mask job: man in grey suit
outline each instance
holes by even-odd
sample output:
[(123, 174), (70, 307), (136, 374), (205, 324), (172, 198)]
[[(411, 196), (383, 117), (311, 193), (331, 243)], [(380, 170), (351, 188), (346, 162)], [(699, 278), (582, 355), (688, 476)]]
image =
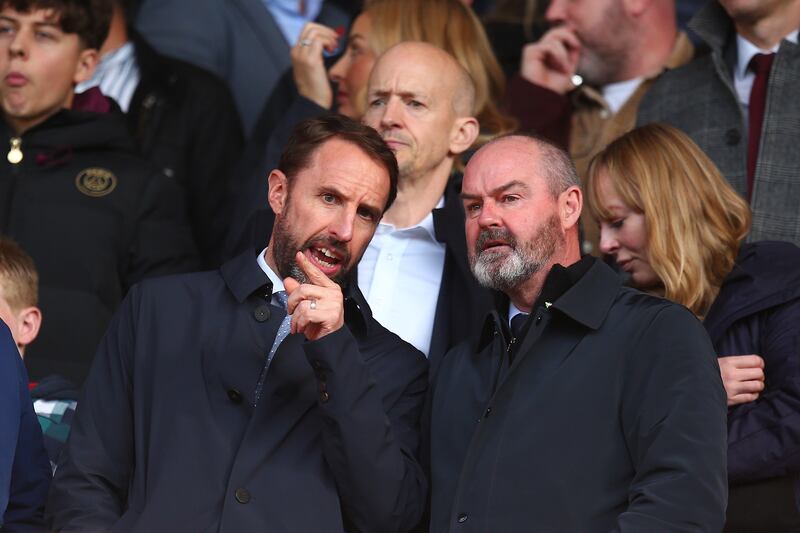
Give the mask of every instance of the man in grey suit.
[(784, 240), (800, 244), (800, 213), (797, 208), (800, 198), (800, 153), (797, 149), (797, 140), (800, 135), (800, 101), (797, 97), (797, 84), (800, 79), (800, 47), (796, 44), (800, 22), (800, 0), (757, 2), (737, 0), (712, 1), (694, 17), (690, 26), (710, 47), (712, 53), (700, 56), (685, 66), (665, 74), (648, 93), (639, 110), (638, 124), (664, 120), (688, 133), (711, 158), (742, 196), (749, 199), (754, 214), (750, 240)]
[(297, 2), (297, 11), (286, 9), (283, 2), (256, 0), (142, 0), (136, 16), (136, 28), (158, 52), (187, 61), (216, 74), (228, 83), (240, 112), (246, 136), (250, 135), (257, 118), (277, 83), (291, 65), (289, 51), (304, 22), (315, 20), (330, 27), (346, 26), (350, 20), (347, 13), (334, 4), (320, 0)]

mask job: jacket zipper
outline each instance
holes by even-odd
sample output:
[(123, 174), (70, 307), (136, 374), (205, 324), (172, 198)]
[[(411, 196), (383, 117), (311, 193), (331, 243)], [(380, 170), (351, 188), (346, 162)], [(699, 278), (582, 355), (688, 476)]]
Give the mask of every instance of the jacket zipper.
[(3, 233), (7, 234), (11, 218), (11, 211), (16, 191), (16, 184), (19, 172), (19, 163), (23, 160), (22, 141), (21, 137), (12, 137), (10, 140), (10, 148), (7, 155), (7, 159), (11, 165), (12, 172), (11, 173), (9, 188), (4, 210), (5, 214), (2, 229)]

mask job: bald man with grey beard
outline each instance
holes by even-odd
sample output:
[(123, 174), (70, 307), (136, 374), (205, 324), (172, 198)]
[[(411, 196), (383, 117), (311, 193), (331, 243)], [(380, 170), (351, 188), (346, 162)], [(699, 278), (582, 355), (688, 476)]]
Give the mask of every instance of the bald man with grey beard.
[(726, 509), (726, 399), (713, 349), (702, 325), (686, 308), (622, 286), (620, 277), (596, 257), (580, 255), (578, 230), (583, 198), (575, 168), (566, 153), (543, 140), (510, 135), (488, 143), (474, 154), (465, 170), (461, 196), (466, 216), (465, 228), (470, 264), (480, 283), (496, 291), (496, 304), (470, 342), (461, 344), (444, 356), (429, 393), (430, 427), (431, 532), (543, 531), (572, 532), (652, 532), (721, 531)]

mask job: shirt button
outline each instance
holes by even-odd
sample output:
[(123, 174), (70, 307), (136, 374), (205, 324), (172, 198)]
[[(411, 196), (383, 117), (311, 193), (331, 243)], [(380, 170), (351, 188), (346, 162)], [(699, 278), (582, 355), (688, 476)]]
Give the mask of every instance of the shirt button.
[(228, 399), (235, 404), (241, 404), (242, 402), (242, 396), (240, 392), (236, 389), (230, 389), (227, 391)]
[(269, 309), (265, 306), (260, 306), (255, 309), (253, 314), (255, 319), (259, 322), (264, 322), (269, 319), (270, 315)]
[(248, 490), (244, 488), (240, 488), (235, 491), (235, 497), (236, 501), (242, 504), (247, 504), (250, 502), (251, 496)]
[(467, 521), (468, 517), (468, 515), (463, 513), (459, 515), (457, 519), (458, 523), (463, 523)]
[(393, 256), (390, 252), (388, 255), (387, 253), (387, 260), (391, 261), (393, 260)]

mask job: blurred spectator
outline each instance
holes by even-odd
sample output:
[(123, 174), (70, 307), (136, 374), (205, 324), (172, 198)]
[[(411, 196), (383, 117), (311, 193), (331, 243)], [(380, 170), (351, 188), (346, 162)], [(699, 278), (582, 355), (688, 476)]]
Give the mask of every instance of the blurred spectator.
[[(32, 259), (11, 239), (0, 237), (0, 317), (9, 327), (20, 355), (24, 358), (26, 347), (36, 339), (42, 322), (42, 314), (38, 306), (38, 274)], [(67, 438), (76, 407), (78, 392), (74, 384), (59, 376), (51, 375), (33, 384), (30, 393), (35, 411), (44, 436), (44, 444), (52, 468)]]
[(666, 121), (687, 133), (711, 158), (734, 189), (750, 202), (753, 218), (750, 240), (776, 239), (800, 244), (800, 176), (800, 152), (797, 148), (800, 135), (800, 100), (797, 96), (797, 84), (800, 73), (800, 47), (797, 42), (800, 25), (800, 0), (789, 0), (778, 2), (742, 2), (734, 0), (711, 1), (692, 21), (691, 27), (710, 46), (710, 53), (699, 57), (684, 67), (667, 74), (655, 85), (642, 104), (639, 123)]
[(518, 72), (522, 54), (522, 50), (525, 44), (539, 40), (547, 29), (545, 13), (549, 4), (549, 0), (498, 0), (486, 8), (486, 12), (480, 15), (493, 49), (505, 73), (509, 77)]
[(197, 266), (195, 247), (185, 218), (180, 191), (172, 179), (156, 173), (138, 156), (127, 133), (123, 115), (112, 108), (113, 103), (94, 89), (74, 98), (74, 85), (92, 77), (100, 46), (107, 34), (111, 11), (108, 1), (48, 0), (41, 3), (5, 0), (0, 3), (0, 95), (4, 117), (0, 129), (10, 145), (0, 173), (0, 231), (15, 239), (31, 255), (39, 268), (41, 307), (48, 318), (39, 339), (25, 358), (32, 380), (55, 373), (81, 384), (102, 334), (128, 287), (143, 277), (193, 269)]
[[(457, 0), (372, 0), (353, 23), (345, 53), (327, 74), (322, 59), (323, 49), (334, 47), (337, 33), (318, 24), (308, 24), (303, 31), (303, 39), (292, 50), (294, 84), (288, 77), (278, 89), (263, 113), (240, 167), (249, 177), (242, 191), (237, 194), (230, 233), (232, 246), (238, 251), (241, 247), (243, 228), (253, 213), (263, 206), (267, 190), (266, 176), (277, 164), (279, 155), (293, 126), (303, 119), (319, 115), (332, 109), (352, 118), (360, 118), (364, 112), (367, 79), (377, 56), (398, 42), (407, 41), (429, 42), (447, 51), (471, 74), (476, 88), (476, 115), (482, 131), (477, 142), (482, 142), (494, 135), (510, 132), (515, 126), (514, 121), (500, 112), (497, 105), (505, 91), (505, 78), (489, 44), (482, 26), (472, 11)], [(335, 102), (329, 78), (337, 85)], [(250, 246), (249, 236), (243, 240)], [(263, 232), (256, 235), (263, 240)]]
[[(575, 162), (579, 175), (584, 179), (589, 159), (614, 139), (633, 128), (640, 101), (655, 79), (666, 69), (673, 68), (690, 60), (694, 49), (686, 36), (676, 29), (674, 0), (655, 0), (643, 3), (632, 3), (621, 0), (552, 0), (545, 16), (553, 27), (540, 40), (525, 47), (519, 75), (511, 80), (507, 97), (509, 110), (520, 120), (522, 129), (535, 132), (568, 149)], [(596, 226), (586, 211), (582, 217), (583, 251), (595, 253), (598, 238)]]
[(289, 49), (296, 44), (300, 31), (305, 23), (314, 21), (336, 28), (345, 28), (350, 20), (347, 12), (333, 2), (317, 0), (142, 0), (138, 9), (135, 25), (147, 41), (163, 54), (187, 61), (215, 74), (228, 83), (235, 100), (248, 138), (260, 113), (281, 77), (290, 67)]
[(224, 210), (233, 163), (238, 159), (243, 143), (241, 127), (236, 109), (228, 88), (214, 76), (188, 63), (159, 54), (129, 25), (126, 16), (128, 0), (109, 0), (114, 5), (109, 34), (100, 51), (101, 59), (93, 78), (76, 86), (78, 94), (98, 85), (104, 94), (114, 99), (126, 114), (128, 129), (142, 154), (168, 176), (176, 179), (185, 191), (187, 208), (195, 239), (206, 267), (217, 267), (228, 215)]
[(669, 126), (654, 124), (636, 129), (610, 145), (590, 166), (588, 197), (596, 217), (601, 221), (601, 251), (614, 257), (635, 287), (667, 297), (685, 306), (702, 319), (717, 352), (728, 401), (728, 469), (730, 488), (726, 532), (795, 532), (800, 530), (800, 516), (796, 499), (800, 485), (800, 462), (795, 445), (800, 434), (800, 369), (797, 365), (800, 345), (800, 249), (789, 243), (765, 241), (741, 245), (750, 225), (750, 213), (745, 201), (732, 189), (709, 158), (685, 134)]
[(27, 375), (10, 331), (5, 322), (7, 310), (4, 299), (0, 296), (0, 529), (5, 532), (33, 531), (44, 531), (44, 505), (47, 497), (51, 473), (42, 440), (41, 430), (36, 420), (28, 390)]

